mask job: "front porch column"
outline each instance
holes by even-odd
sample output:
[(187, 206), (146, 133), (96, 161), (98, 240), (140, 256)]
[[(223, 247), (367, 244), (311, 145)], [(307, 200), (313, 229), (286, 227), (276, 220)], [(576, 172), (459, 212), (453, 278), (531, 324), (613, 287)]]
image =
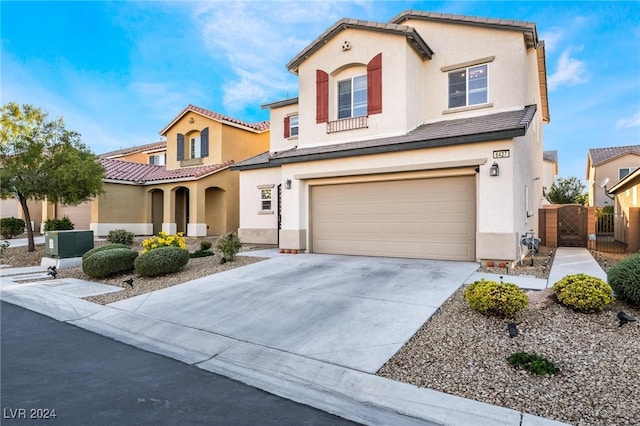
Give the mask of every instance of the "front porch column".
[(170, 191), (165, 191), (163, 199), (163, 216), (162, 231), (166, 233), (171, 235), (176, 234), (177, 230), (177, 223), (174, 222), (175, 202), (175, 190), (168, 190)]

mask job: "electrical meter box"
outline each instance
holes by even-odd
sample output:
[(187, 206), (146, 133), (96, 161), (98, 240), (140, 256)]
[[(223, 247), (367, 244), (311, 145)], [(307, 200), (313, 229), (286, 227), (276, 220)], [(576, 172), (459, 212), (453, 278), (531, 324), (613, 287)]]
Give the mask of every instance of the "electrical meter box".
[(89, 250), (94, 247), (93, 231), (77, 230), (71, 230), (67, 231), (49, 231), (45, 232), (45, 256), (61, 259), (80, 257)]

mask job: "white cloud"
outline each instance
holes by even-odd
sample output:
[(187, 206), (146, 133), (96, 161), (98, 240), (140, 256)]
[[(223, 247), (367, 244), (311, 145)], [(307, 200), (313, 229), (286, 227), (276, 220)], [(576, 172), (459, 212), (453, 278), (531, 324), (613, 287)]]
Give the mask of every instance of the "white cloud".
[(297, 95), (297, 79), (286, 70), (285, 64), (329, 26), (339, 19), (345, 10), (332, 2), (313, 2), (313, 8), (309, 3), (287, 2), (231, 2), (219, 3), (214, 2), (201, 4), (194, 12), (194, 19), (201, 29), (204, 42), (213, 56), (224, 61), (224, 66), (231, 68), (230, 78), (224, 84), (223, 97), (225, 108), (233, 114), (254, 105)]
[(540, 34), (540, 39), (545, 42), (545, 48), (546, 52), (551, 52), (555, 50), (559, 43), (564, 37), (564, 30), (556, 28), (551, 30)]
[(553, 90), (561, 86), (567, 85), (572, 86), (584, 83), (590, 78), (586, 70), (586, 66), (585, 62), (571, 57), (571, 48), (568, 49), (564, 50), (558, 60), (554, 73), (549, 77), (548, 82), (549, 90)]
[(620, 129), (627, 128), (640, 127), (640, 111), (639, 111), (633, 115), (626, 117), (620, 118), (616, 123), (616, 128)]

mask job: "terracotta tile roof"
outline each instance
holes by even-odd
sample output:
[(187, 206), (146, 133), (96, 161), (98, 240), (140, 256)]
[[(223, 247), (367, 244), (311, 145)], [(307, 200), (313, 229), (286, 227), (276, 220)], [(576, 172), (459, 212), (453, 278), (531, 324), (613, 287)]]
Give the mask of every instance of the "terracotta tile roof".
[(165, 135), (167, 131), (189, 111), (211, 118), (224, 124), (228, 124), (237, 127), (243, 128), (247, 130), (258, 132), (262, 132), (270, 129), (270, 123), (268, 120), (255, 123), (251, 123), (218, 113), (199, 107), (190, 104), (186, 107), (164, 128), (160, 131), (160, 135)]
[(152, 151), (157, 150), (166, 149), (166, 140), (157, 142), (116, 150), (104, 153), (99, 155), (99, 157), (106, 158), (112, 158), (126, 155), (138, 152)]
[(120, 181), (132, 182), (142, 184), (149, 182), (168, 180), (177, 180), (181, 179), (188, 180), (198, 179), (205, 176), (229, 167), (234, 161), (228, 161), (220, 164), (190, 167), (180, 168), (182, 169), (167, 170), (165, 166), (161, 166), (137, 163), (107, 158), (98, 158), (105, 169), (105, 179)]
[(640, 156), (640, 145), (633, 145), (629, 146), (611, 147), (590, 149), (588, 154), (590, 159), (591, 165), (595, 167), (619, 157), (629, 154), (634, 154)]
[(296, 72), (302, 62), (303, 62), (312, 54), (319, 49), (329, 40), (336, 36), (344, 29), (349, 28), (381, 32), (405, 36), (419, 55), (426, 59), (430, 59), (433, 53), (431, 49), (414, 28), (404, 25), (399, 25), (395, 23), (383, 23), (371, 21), (344, 18), (338, 21), (329, 28), (293, 58), (286, 66), (289, 71)]
[(314, 160), (393, 152), (487, 141), (506, 138), (511, 138), (525, 135), (537, 109), (536, 105), (530, 105), (520, 110), (503, 112), (468, 118), (449, 120), (422, 125), (407, 134), (398, 136), (314, 147), (295, 149), (272, 153), (267, 152), (235, 164), (232, 168), (237, 170), (277, 166), (281, 164)]

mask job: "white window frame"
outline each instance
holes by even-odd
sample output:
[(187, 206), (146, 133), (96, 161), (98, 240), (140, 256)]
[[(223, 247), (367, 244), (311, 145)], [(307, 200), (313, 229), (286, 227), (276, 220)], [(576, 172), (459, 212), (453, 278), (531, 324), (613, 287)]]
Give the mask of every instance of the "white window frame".
[(154, 154), (149, 157), (149, 164), (151, 164), (151, 158), (154, 158), (153, 165), (159, 165), (161, 166), (166, 165), (166, 154)]
[(201, 145), (200, 136), (196, 136), (198, 137), (192, 137), (188, 140), (190, 140), (190, 158), (192, 159), (197, 158), (201, 158)]
[[(480, 105), (485, 105), (489, 103), (489, 67), (488, 63), (480, 64), (461, 68), (448, 72), (447, 77), (447, 104), (449, 109), (461, 108)], [(451, 79), (457, 74), (460, 74), (464, 73), (464, 105), (452, 105)], [(481, 71), (484, 67), (485, 78), (484, 76), (485, 84), (481, 89), (469, 89), (471, 76), (474, 71)], [(484, 100), (481, 102), (470, 103), (470, 97), (483, 92), (485, 95)]]
[[(367, 74), (363, 74), (346, 79), (338, 81), (337, 88), (337, 119), (343, 119), (363, 116), (367, 116), (368, 112)], [(347, 110), (345, 109), (341, 110), (341, 85), (348, 82), (350, 83), (349, 100), (349, 108), (348, 115), (341, 116), (341, 112)], [(354, 99), (357, 92), (364, 92), (364, 102), (360, 101), (357, 105), (354, 103)], [(355, 90), (356, 82), (360, 84), (364, 80), (364, 89)]]
[(293, 115), (289, 117), (289, 137), (297, 137), (299, 134), (299, 116), (297, 115)]
[(272, 200), (273, 192), (272, 188), (260, 188), (260, 194), (261, 210), (264, 211), (272, 211), (273, 203), (272, 205), (273, 199)]
[[(622, 180), (623, 179), (627, 176), (633, 172), (638, 168), (636, 167), (628, 167), (624, 168), (619, 168), (618, 171), (618, 181)], [(628, 172), (623, 176), (622, 175), (623, 170)]]

